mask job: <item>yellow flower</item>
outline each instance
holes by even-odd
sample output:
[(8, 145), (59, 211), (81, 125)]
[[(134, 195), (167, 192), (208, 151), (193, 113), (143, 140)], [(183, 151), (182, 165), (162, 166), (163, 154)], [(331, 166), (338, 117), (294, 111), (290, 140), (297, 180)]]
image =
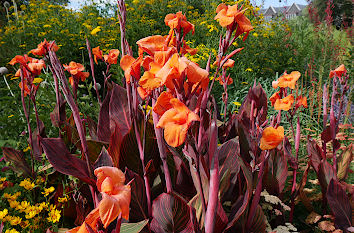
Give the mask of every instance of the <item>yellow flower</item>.
[(233, 102), (233, 104), (237, 106), (241, 106), (241, 103), (239, 102)]
[(61, 215), (60, 216), (61, 211), (54, 208), (48, 213), (47, 221), (48, 219), (48, 222), (50, 222), (54, 223), (59, 222)]
[(17, 216), (12, 216), (9, 220), (10, 224), (13, 225), (17, 225), (21, 223), (22, 220), (23, 219)]
[(35, 184), (30, 181), (31, 180), (27, 178), (27, 179), (24, 180), (20, 182), (20, 186), (26, 189), (26, 190), (30, 190), (34, 188)]
[(29, 221), (27, 220), (23, 221), (20, 223), (20, 225), (23, 229), (28, 227), (29, 225)]
[(22, 201), (20, 204), (19, 202), (19, 205), (15, 208), (21, 212), (24, 212), (30, 205), (30, 203), (26, 201)]
[(30, 219), (36, 216), (37, 212), (35, 211), (31, 211), (25, 215), (26, 220), (27, 219)]
[(8, 210), (7, 209), (3, 209), (5, 210), (0, 211), (0, 220), (4, 219), (7, 214), (8, 214)]
[[(0, 182), (2, 182), (6, 181), (6, 177), (1, 177), (0, 180)], [(12, 114), (12, 116), (13, 116), (13, 115)]]
[(32, 148), (28, 145), (29, 146), (24, 149), (23, 148), (23, 152), (26, 152)]
[(41, 193), (45, 195), (43, 196), (47, 196), (55, 190), (55, 188), (53, 187), (49, 187), (51, 188), (44, 188), (44, 192)]
[(250, 68), (248, 68), (244, 71), (252, 72), (253, 70)]
[(91, 35), (95, 36), (100, 30), (101, 32), (101, 26), (98, 26), (91, 31)]
[(9, 115), (8, 118), (10, 118), (14, 116), (13, 114), (11, 115)]
[(69, 199), (67, 195), (63, 196), (65, 197), (59, 197), (58, 200), (59, 203), (63, 203), (68, 202), (68, 198)]
[(42, 78), (34, 78), (33, 82), (31, 83), (38, 84), (40, 83), (44, 80)]
[(9, 204), (11, 208), (17, 208), (19, 204), (19, 202), (17, 201), (8, 200)]
[[(38, 176), (35, 182), (37, 185), (45, 182), (45, 177), (39, 176)], [(44, 104), (43, 106), (45, 106)]]
[(44, 27), (42, 28), (47, 28), (52, 26), (48, 24), (46, 24), (42, 26)]
[(21, 233), (19, 232), (15, 229), (8, 229), (4, 232), (7, 233)]

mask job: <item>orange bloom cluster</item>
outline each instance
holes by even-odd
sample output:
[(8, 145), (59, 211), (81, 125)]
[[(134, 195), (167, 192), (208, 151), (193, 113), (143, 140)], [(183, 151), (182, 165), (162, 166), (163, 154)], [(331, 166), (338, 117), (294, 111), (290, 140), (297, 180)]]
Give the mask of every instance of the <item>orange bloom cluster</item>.
[(44, 56), (48, 51), (49, 50), (55, 51), (56, 52), (59, 48), (54, 41), (48, 42), (45, 38), (44, 41), (39, 44), (36, 49), (32, 49), (30, 52), (34, 55), (39, 56)]
[(236, 28), (237, 25), (236, 33), (236, 37), (244, 33), (246, 33), (244, 40), (248, 37), (247, 36), (252, 29), (253, 31), (253, 26), (252, 26), (250, 21), (244, 14), (244, 13), (246, 9), (242, 10), (242, 7), (239, 9), (237, 4), (230, 6), (223, 3), (217, 6), (216, 12), (217, 14), (214, 19), (219, 20), (219, 24), (223, 27), (227, 27), (229, 29)]
[(164, 128), (164, 137), (166, 141), (170, 146), (175, 147), (182, 145), (185, 140), (188, 130), (190, 126), (193, 121), (200, 121), (199, 116), (193, 112), (184, 104), (176, 98), (174, 98), (171, 94), (167, 92), (163, 92), (159, 97), (153, 109), (153, 111), (160, 115), (161, 117), (156, 127), (159, 128)]
[(106, 229), (120, 214), (125, 219), (129, 220), (129, 208), (131, 197), (131, 189), (129, 185), (124, 185), (125, 180), (125, 176), (122, 171), (115, 167), (98, 167), (94, 172), (97, 177), (97, 182), (96, 184), (98, 189), (102, 195), (102, 199), (99, 203), (98, 207), (91, 211), (87, 216), (84, 221), (82, 225), (73, 229), (72, 229), (66, 233), (89, 233), (86, 227), (86, 223), (88, 225), (96, 232), (98, 231), (97, 226), (98, 221), (100, 220)]
[(331, 70), (330, 73), (329, 77), (332, 78), (335, 76), (338, 77), (340, 77), (347, 72), (346, 68), (345, 68), (344, 64), (342, 64), (334, 70)]
[(85, 68), (82, 64), (71, 61), (68, 66), (65, 64), (63, 65), (65, 69), (66, 70), (73, 76), (69, 77), (69, 81), (72, 86), (74, 86), (76, 80), (77, 82), (80, 80), (84, 82), (89, 75), (89, 73), (87, 72), (83, 72)]
[(276, 148), (282, 141), (284, 137), (284, 128), (281, 126), (280, 126), (276, 128), (270, 127), (266, 127), (268, 128), (264, 129), (260, 142), (260, 146), (261, 150), (268, 150)]
[(97, 59), (103, 60), (107, 63), (111, 65), (113, 64), (117, 64), (117, 61), (120, 53), (118, 49), (114, 49), (110, 50), (108, 54), (103, 55), (102, 49), (101, 51), (99, 47), (99, 46), (92, 49), (92, 52), (94, 56), (94, 60), (96, 64), (98, 64)]
[[(282, 88), (278, 91), (273, 94), (269, 99), (271, 103), (271, 104), (276, 110), (280, 110), (289, 111), (292, 107), (295, 101), (295, 97), (291, 94), (283, 98), (281, 97), (283, 92), (281, 90), (286, 88), (295, 89), (296, 81), (300, 78), (301, 74), (297, 71), (294, 71), (289, 74), (288, 75), (286, 71), (277, 81), (273, 81), (272, 85), (275, 89), (279, 87)], [(296, 109), (302, 106), (302, 107), (307, 108), (307, 98), (305, 97), (300, 96), (296, 97), (296, 102), (295, 107)]]
[(170, 27), (171, 30), (175, 29), (178, 30), (183, 29), (183, 33), (186, 34), (192, 30), (193, 35), (195, 30), (194, 25), (187, 21), (186, 16), (180, 11), (175, 14), (169, 14), (165, 16), (165, 24)]
[[(10, 65), (21, 64), (25, 69), (23, 74), (24, 80), (24, 85), (22, 84), (22, 80), (19, 84), (19, 86), (22, 90), (24, 87), (24, 96), (26, 96), (30, 94), (30, 87), (35, 88), (33, 89), (38, 89), (39, 86), (38, 86), (31, 82), (33, 82), (33, 78), (36, 76), (40, 75), (42, 69), (45, 68), (45, 64), (44, 60), (40, 59), (33, 58), (26, 55), (23, 56), (17, 55), (9, 62)], [(21, 75), (21, 69), (18, 69), (16, 73), (15, 72), (15, 77), (20, 77)]]

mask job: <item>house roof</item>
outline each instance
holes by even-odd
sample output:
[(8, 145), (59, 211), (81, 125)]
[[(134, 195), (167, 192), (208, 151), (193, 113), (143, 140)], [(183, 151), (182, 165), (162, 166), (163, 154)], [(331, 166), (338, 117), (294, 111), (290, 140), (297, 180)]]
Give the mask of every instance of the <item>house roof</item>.
[(261, 9), (261, 13), (265, 15), (266, 15), (285, 14), (291, 11), (300, 12), (305, 8), (307, 7), (307, 5), (303, 5), (294, 3), (290, 6), (276, 7), (270, 6), (269, 8), (265, 9)]

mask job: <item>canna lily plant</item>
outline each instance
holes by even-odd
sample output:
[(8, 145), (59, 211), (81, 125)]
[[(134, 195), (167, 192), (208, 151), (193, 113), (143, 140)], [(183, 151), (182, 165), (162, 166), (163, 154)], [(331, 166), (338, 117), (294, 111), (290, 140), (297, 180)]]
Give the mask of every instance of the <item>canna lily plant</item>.
[[(234, 41), (241, 36), (244, 41), (253, 28), (242, 7), (221, 4), (217, 7), (215, 18), (226, 31), (220, 37), (218, 53), (214, 63), (215, 71), (211, 71), (210, 66), (213, 59), (210, 55), (206, 68), (201, 67), (187, 58), (186, 54), (195, 54), (196, 50), (186, 45), (185, 36), (196, 29), (182, 12), (167, 15), (164, 23), (170, 28), (169, 35), (154, 35), (137, 40), (138, 54), (133, 54), (126, 38), (125, 22), (126, 10), (124, 0), (118, 0), (121, 41), (121, 50), (115, 49), (104, 55), (98, 46), (92, 49), (88, 40), (86, 41), (90, 62), (90, 67), (100, 109), (97, 122), (80, 113), (77, 103), (77, 84), (90, 76), (83, 65), (73, 62), (63, 66), (57, 56), (55, 43), (44, 41), (31, 54), (45, 57), (46, 64), (25, 56), (17, 56), (11, 61), (12, 65), (20, 63), (22, 98), (35, 96), (37, 88), (34, 77), (46, 66), (52, 73), (55, 86), (57, 105), (51, 114), (52, 124), (60, 130), (59, 138), (48, 138), (41, 133), (30, 136), (32, 152), (43, 150), (48, 160), (57, 171), (77, 178), (87, 190), (78, 190), (87, 204), (83, 206), (83, 201), (75, 203), (78, 210), (76, 221), (77, 226), (66, 232), (119, 232), (131, 228), (146, 232), (266, 232), (267, 224), (274, 228), (279, 223), (292, 222), (294, 212), (295, 200), (302, 192), (310, 166), (318, 174), (324, 196), (328, 202), (335, 219), (336, 227), (345, 231), (350, 227), (352, 214), (347, 193), (337, 174), (336, 152), (339, 148), (336, 136), (338, 125), (333, 109), (338, 93), (338, 79), (342, 89), (342, 98), (348, 90), (348, 77), (343, 66), (330, 73), (333, 78), (333, 92), (331, 102), (330, 123), (327, 127), (327, 104), (324, 119), (323, 143), (322, 148), (308, 137), (309, 162), (300, 184), (297, 180), (301, 131), (298, 115), (307, 105), (307, 98), (294, 91), (301, 74), (296, 71), (285, 73), (272, 84), (277, 90), (269, 99), (260, 84), (255, 83), (250, 89), (237, 114), (227, 111), (228, 98), (227, 87), (233, 82), (228, 72), (236, 63), (232, 58), (242, 52), (242, 48), (232, 48)], [(268, 222), (261, 205), (264, 190), (290, 204), (288, 217), (279, 218), (276, 223)], [(215, 80), (223, 85), (224, 120), (220, 118), (219, 107), (211, 93)], [(106, 70), (102, 72), (104, 80), (102, 93), (98, 92), (94, 69), (98, 62), (104, 62)], [(122, 87), (110, 80), (110, 67), (120, 65), (124, 74)], [(8, 160), (20, 162), (13, 149), (5, 148), (4, 153)], [(326, 143), (333, 143), (332, 164), (327, 161)], [(291, 127), (290, 137), (285, 131), (281, 118), (285, 115)], [(275, 116), (268, 116), (268, 100), (277, 112)], [(287, 186), (291, 188), (289, 198), (284, 198)], [(293, 174), (287, 183), (289, 165)], [(324, 92), (324, 104), (328, 102), (328, 93)], [(29, 135), (32, 131), (27, 115)], [(292, 122), (297, 116), (296, 130)], [(64, 68), (72, 76), (67, 78)], [(349, 169), (340, 167), (347, 174)], [(67, 104), (71, 114), (66, 113)]]

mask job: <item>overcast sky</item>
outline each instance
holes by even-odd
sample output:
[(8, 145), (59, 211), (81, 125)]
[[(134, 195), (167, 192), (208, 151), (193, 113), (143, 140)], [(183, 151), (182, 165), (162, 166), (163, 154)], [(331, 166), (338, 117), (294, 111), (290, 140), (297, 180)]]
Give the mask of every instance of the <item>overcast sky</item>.
[[(307, 5), (307, 0), (249, 0), (253, 3), (255, 3), (258, 5), (262, 4), (264, 1), (264, 8), (268, 8), (269, 6), (280, 7), (287, 5), (292, 5), (294, 2), (298, 4)], [(80, 6), (84, 1), (80, 0), (70, 0), (70, 4), (69, 5), (73, 8), (79, 8)], [(115, 0), (106, 0), (114, 3), (117, 1)]]

